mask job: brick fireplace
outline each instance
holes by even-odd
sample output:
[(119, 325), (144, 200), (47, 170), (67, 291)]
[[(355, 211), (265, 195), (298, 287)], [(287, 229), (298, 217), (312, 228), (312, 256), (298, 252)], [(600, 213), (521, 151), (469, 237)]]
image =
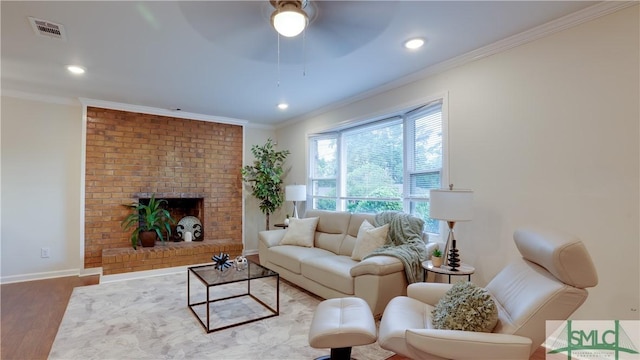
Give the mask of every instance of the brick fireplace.
[[(182, 217), (193, 216), (199, 219), (204, 224), (206, 221), (204, 209), (204, 198), (207, 194), (189, 193), (155, 193), (156, 198), (163, 199), (167, 201), (164, 207), (168, 211), (176, 222), (177, 223), (171, 226), (171, 235), (169, 240), (174, 242), (182, 240), (176, 231), (177, 224)], [(148, 204), (153, 193), (139, 193), (134, 195), (141, 204)], [(201, 235), (204, 237), (204, 230)]]
[[(240, 170), (242, 166), (243, 132), (242, 126), (98, 108), (87, 107), (87, 123), (85, 177), (85, 268), (103, 266), (103, 274), (116, 273), (206, 262), (214, 252), (223, 251), (235, 256), (242, 252), (242, 186)], [(200, 243), (167, 242), (162, 246), (132, 250), (129, 239), (130, 233), (123, 230), (119, 224), (130, 212), (124, 205), (148, 199), (154, 192), (157, 198), (165, 198), (170, 201), (171, 212), (176, 221), (187, 215), (197, 216), (203, 225), (204, 241)]]

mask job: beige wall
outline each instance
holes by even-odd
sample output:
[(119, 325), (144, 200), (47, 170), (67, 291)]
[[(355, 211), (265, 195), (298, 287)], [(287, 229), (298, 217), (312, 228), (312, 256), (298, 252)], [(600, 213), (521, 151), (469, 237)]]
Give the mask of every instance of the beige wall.
[[(1, 143), (2, 189), (1, 264), (2, 282), (21, 280), (28, 274), (41, 274), (45, 277), (76, 274), (81, 266), (80, 249), (81, 146), (82, 112), (80, 105), (59, 104), (19, 99), (2, 96), (1, 117), (2, 138)], [(50, 258), (40, 258), (42, 246), (50, 249)]]
[(305, 179), (306, 157), (301, 150), (307, 148), (305, 135), (368, 114), (376, 114), (443, 93), (448, 94), (451, 179), (456, 186), (475, 190), (474, 221), (456, 226), (463, 261), (476, 266), (475, 282), (485, 284), (511, 259), (519, 257), (511, 237), (514, 229), (524, 226), (545, 226), (574, 234), (583, 239), (594, 258), (600, 277), (600, 284), (590, 291), (590, 298), (574, 317), (585, 319), (640, 319), (639, 215), (639, 7), (635, 6), (496, 55), (468, 64), (277, 130), (277, 137), (281, 147), (299, 150), (292, 158), (293, 172), (291, 177)]
[[(266, 216), (259, 210), (259, 201), (254, 198), (251, 194), (251, 190), (245, 186), (243, 191), (244, 209), (244, 219), (243, 224), (244, 236), (245, 254), (257, 254), (258, 244), (257, 236), (259, 231), (265, 230), (266, 224)], [(260, 127), (245, 126), (244, 151), (244, 158), (243, 165), (252, 165), (254, 158), (250, 148), (254, 145), (264, 145), (269, 138), (275, 139), (275, 133), (273, 130)], [(270, 224), (276, 223), (278, 218), (278, 214), (273, 214), (270, 218)], [(276, 150), (284, 150), (284, 148), (278, 146)]]

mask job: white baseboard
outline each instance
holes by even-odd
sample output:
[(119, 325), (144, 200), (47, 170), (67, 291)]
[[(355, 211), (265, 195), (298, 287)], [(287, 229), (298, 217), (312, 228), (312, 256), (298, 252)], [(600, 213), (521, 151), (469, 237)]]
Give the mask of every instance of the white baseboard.
[[(185, 273), (189, 267), (211, 264), (209, 263), (193, 264), (185, 266), (166, 268), (151, 270), (124, 273), (120, 274), (104, 275), (102, 267), (83, 269), (73, 269), (58, 271), (47, 272), (19, 275), (6, 276), (0, 277), (0, 284), (5, 284), (62, 277), (73, 276), (78, 276), (83, 277), (96, 275), (100, 275), (100, 283), (105, 283), (128, 280), (142, 278), (172, 274), (177, 273)], [(257, 250), (245, 252), (245, 255), (258, 254)]]
[(36, 273), (17, 275), (4, 276), (0, 277), (0, 284), (6, 284), (20, 282), (39, 280), (62, 277), (77, 276), (80, 274), (80, 269), (69, 269), (67, 270), (63, 270), (46, 272)]
[(186, 270), (190, 267), (209, 264), (211, 263), (204, 263), (202, 264), (192, 264), (192, 265), (158, 269), (152, 270), (139, 271), (108, 275), (103, 275), (100, 280), (100, 283), (106, 283), (129, 280), (143, 278), (173, 274), (178, 273), (184, 273), (186, 277)]
[(243, 252), (243, 256), (250, 255), (254, 255), (258, 254), (258, 250), (256, 249), (252, 249), (254, 250), (246, 250)]
[(102, 267), (97, 267), (95, 268), (81, 269), (79, 273), (80, 278), (81, 277), (97, 275), (102, 276), (103, 272), (103, 271)]

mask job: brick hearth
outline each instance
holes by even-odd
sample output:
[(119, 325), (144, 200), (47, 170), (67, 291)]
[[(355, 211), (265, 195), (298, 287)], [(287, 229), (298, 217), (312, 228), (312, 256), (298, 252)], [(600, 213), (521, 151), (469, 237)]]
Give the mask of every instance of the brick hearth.
[(221, 240), (207, 240), (200, 242), (165, 242), (164, 246), (159, 243), (154, 247), (146, 248), (139, 247), (138, 251), (131, 248), (114, 248), (102, 250), (102, 266), (104, 275), (116, 274), (137, 271), (150, 270), (171, 267), (206, 263), (210, 263), (213, 254), (225, 253), (229, 254), (232, 259), (242, 254), (242, 244), (228, 239)]

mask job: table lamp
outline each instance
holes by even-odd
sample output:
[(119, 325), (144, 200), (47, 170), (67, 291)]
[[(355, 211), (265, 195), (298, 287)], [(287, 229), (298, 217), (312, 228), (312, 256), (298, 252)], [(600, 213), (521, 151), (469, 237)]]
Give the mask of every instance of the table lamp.
[(460, 263), (454, 232), (455, 223), (459, 221), (470, 221), (472, 218), (473, 191), (453, 189), (452, 183), (448, 190), (444, 189), (438, 189), (430, 190), (430, 218), (447, 221), (449, 229), (449, 233), (444, 253), (446, 257), (448, 246), (451, 245), (448, 256), (448, 265), (451, 271), (457, 271)]
[(306, 201), (306, 185), (287, 185), (285, 188), (285, 201), (292, 201), (294, 209), (293, 212), (292, 217), (297, 219), (298, 217), (297, 205), (297, 201)]

